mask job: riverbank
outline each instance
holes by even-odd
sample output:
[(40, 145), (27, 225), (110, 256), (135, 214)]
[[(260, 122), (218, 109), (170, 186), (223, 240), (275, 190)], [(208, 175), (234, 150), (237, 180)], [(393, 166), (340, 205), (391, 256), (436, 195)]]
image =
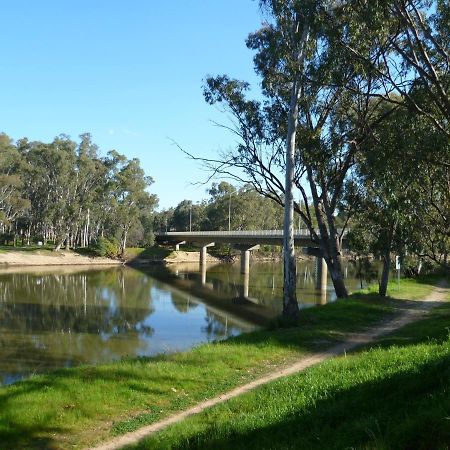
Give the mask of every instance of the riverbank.
[[(126, 360), (111, 364), (62, 370), (47, 375), (35, 376), (11, 386), (0, 388), (0, 441), (5, 448), (82, 448), (156, 421), (234, 388), (279, 368), (345, 341), (351, 333), (365, 330), (397, 314), (412, 303), (393, 299), (381, 300), (375, 295), (354, 295), (349, 299), (317, 308), (302, 311), (299, 327), (256, 331), (221, 343), (203, 345), (187, 352), (133, 360)], [(410, 281), (400, 287), (398, 294), (405, 294), (411, 284), (424, 284)]]
[[(133, 444), (129, 438), (127, 450), (171, 449), (234, 450), (305, 448), (313, 450), (350, 448), (359, 449), (447, 449), (450, 444), (450, 432), (448, 412), (450, 408), (450, 337), (448, 332), (450, 321), (450, 303), (446, 303), (388, 335), (377, 340), (376, 345), (369, 345), (352, 353), (342, 351), (343, 355), (329, 360), (296, 374), (278, 379), (256, 389), (230, 399), (198, 414), (168, 426), (142, 440), (143, 432)], [(123, 448), (106, 445), (97, 449)]]
[(74, 265), (97, 265), (122, 265), (123, 261), (116, 259), (88, 256), (71, 251), (62, 250), (57, 252), (46, 249), (33, 249), (27, 250), (26, 248), (18, 250), (4, 250), (0, 252), (0, 267), (21, 266), (51, 266)]
[[(115, 258), (99, 257), (70, 250), (61, 250), (56, 252), (51, 249), (44, 249), (23, 247), (16, 250), (12, 248), (4, 249), (0, 250), (0, 268), (15, 266), (54, 266), (71, 265), (102, 266), (109, 265), (114, 266), (126, 264), (135, 265), (142, 265), (158, 263), (164, 264), (183, 263), (191, 263), (198, 262), (200, 257), (198, 252), (173, 251), (162, 248), (143, 249), (137, 248), (133, 248), (127, 249), (123, 259)], [(220, 259), (208, 254), (207, 259), (208, 262), (220, 262)]]
[[(138, 266), (153, 264), (199, 263), (200, 259), (200, 251), (187, 251), (181, 250), (177, 251), (167, 248), (162, 247), (140, 248), (127, 248), (123, 258), (110, 258), (93, 256), (89, 254), (70, 250), (62, 250), (55, 252), (50, 248), (28, 247), (7, 247), (3, 246), (0, 250), (0, 267), (13, 266), (46, 266), (69, 265), (117, 265), (126, 264)], [(252, 252), (251, 259), (256, 262), (272, 262), (281, 261), (281, 253), (277, 252)], [(217, 257), (208, 253), (206, 261), (210, 263), (220, 263), (225, 260), (229, 262), (231, 258)], [(308, 259), (308, 257), (300, 254), (297, 259), (301, 260)], [(238, 257), (231, 259), (231, 261), (238, 261)]]

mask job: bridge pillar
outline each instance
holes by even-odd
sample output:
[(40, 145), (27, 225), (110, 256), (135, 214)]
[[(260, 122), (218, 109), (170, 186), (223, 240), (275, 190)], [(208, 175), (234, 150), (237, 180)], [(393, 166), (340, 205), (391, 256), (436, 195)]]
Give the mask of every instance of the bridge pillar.
[(250, 266), (250, 251), (248, 250), (241, 250), (241, 273), (244, 274), (249, 274)]
[(244, 273), (242, 289), (242, 297), (244, 298), (248, 298), (249, 296), (249, 275), (250, 277), (249, 271), (245, 273)]
[(316, 278), (316, 288), (317, 290), (326, 291), (327, 285), (327, 266), (325, 260), (320, 256), (316, 256), (315, 266)]
[(207, 248), (215, 245), (215, 243), (207, 243), (209, 244), (204, 244), (201, 246), (200, 255), (200, 265), (202, 266), (206, 266), (207, 250)]
[(204, 263), (200, 265), (201, 273), (201, 283), (203, 287), (206, 283), (206, 276), (207, 271), (206, 269), (207, 267), (206, 263)]
[(241, 274), (245, 274), (249, 273), (250, 269), (250, 251), (259, 249), (259, 247), (261, 246), (257, 245), (236, 244), (232, 246), (234, 248), (241, 251)]
[(187, 242), (185, 241), (179, 241), (181, 242), (176, 242), (175, 245), (175, 250), (178, 251), (180, 250), (180, 246), (181, 244), (185, 244)]

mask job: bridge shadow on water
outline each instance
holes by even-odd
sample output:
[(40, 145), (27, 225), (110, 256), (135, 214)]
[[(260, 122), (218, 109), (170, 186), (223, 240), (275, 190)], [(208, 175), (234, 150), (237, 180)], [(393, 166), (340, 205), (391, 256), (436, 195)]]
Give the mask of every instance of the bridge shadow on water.
[[(163, 265), (132, 265), (133, 268), (164, 283), (167, 283), (186, 294), (191, 295), (198, 299), (208, 307), (214, 308), (218, 313), (222, 312), (223, 316), (229, 314), (257, 326), (265, 326), (278, 315), (277, 311), (256, 303), (256, 299), (252, 299), (242, 294), (242, 286), (234, 286), (234, 295), (230, 295), (221, 291), (221, 289), (206, 281), (200, 282), (201, 273), (193, 273), (199, 279), (194, 279), (187, 277), (180, 277), (172, 270)], [(196, 263), (192, 263), (192, 267), (197, 267)]]

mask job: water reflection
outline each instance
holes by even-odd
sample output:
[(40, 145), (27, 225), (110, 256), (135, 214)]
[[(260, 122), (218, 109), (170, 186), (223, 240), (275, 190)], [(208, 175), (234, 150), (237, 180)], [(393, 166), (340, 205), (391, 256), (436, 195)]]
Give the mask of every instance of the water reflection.
[[(239, 264), (208, 265), (200, 269), (199, 264), (179, 264), (167, 267), (159, 266), (136, 269), (127, 268), (87, 269), (80, 267), (12, 268), (0, 270), (0, 382), (10, 383), (26, 375), (79, 364), (106, 362), (126, 357), (143, 356), (186, 349), (202, 342), (219, 339), (253, 329), (256, 324), (263, 324), (281, 312), (283, 276), (281, 262), (253, 263), (248, 274), (241, 274)], [(298, 262), (298, 298), (302, 307), (325, 303), (336, 298), (329, 278), (324, 290), (316, 290), (314, 259)], [(343, 264), (349, 290), (358, 290), (360, 281), (355, 276), (359, 267)]]
[[(267, 308), (277, 314), (282, 310), (283, 279), (282, 262), (254, 262), (251, 266), (249, 273), (241, 274), (238, 264), (213, 264), (201, 267), (195, 263), (186, 263), (167, 266), (166, 271), (170, 271), (176, 277), (176, 281), (170, 281), (190, 289), (190, 291), (208, 295), (208, 291), (224, 298), (230, 298), (248, 301)], [(318, 269), (315, 258), (297, 261), (297, 295), (300, 307), (307, 307), (315, 304), (322, 305), (336, 299), (332, 283), (329, 277), (318, 283), (316, 275)], [(358, 278), (358, 268), (344, 260), (344, 274), (346, 278), (346, 285), (351, 292), (360, 288), (360, 283), (367, 284)], [(154, 269), (165, 279), (169, 279), (167, 274), (162, 273), (161, 269)], [(189, 287), (185, 281), (190, 281)]]
[(249, 330), (252, 326), (241, 321), (237, 322), (218, 311), (213, 311), (197, 300), (139, 271), (128, 268), (112, 268), (97, 270), (70, 269), (66, 267), (61, 270), (54, 268), (0, 271), (0, 382), (10, 383), (28, 374), (85, 363), (105, 362), (125, 357), (141, 356), (184, 349), (201, 342), (225, 337)]

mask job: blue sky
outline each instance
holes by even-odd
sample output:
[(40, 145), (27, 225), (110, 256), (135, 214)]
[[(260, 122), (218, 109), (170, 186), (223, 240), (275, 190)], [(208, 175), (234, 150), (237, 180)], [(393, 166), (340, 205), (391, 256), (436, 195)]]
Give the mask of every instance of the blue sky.
[(76, 139), (80, 133), (90, 132), (103, 153), (115, 149), (130, 158), (138, 156), (147, 174), (156, 179), (151, 191), (160, 197), (160, 207), (174, 206), (185, 198), (197, 201), (206, 196), (206, 186), (191, 186), (192, 182), (206, 180), (206, 174), (197, 164), (188, 160), (171, 142), (172, 138), (189, 152), (204, 156), (210, 156), (233, 145), (234, 139), (228, 132), (213, 125), (211, 121), (226, 122), (226, 116), (217, 109), (206, 104), (202, 96), (202, 82), (206, 75), (223, 74), (257, 83), (252, 64), (253, 53), (245, 47), (245, 37), (260, 26), (261, 17), (256, 0), (174, 0), (163, 2), (152, 0), (39, 0), (15, 0), (1, 3), (0, 129), (16, 140), (25, 136), (32, 140), (51, 141), (57, 134), (64, 133)]

